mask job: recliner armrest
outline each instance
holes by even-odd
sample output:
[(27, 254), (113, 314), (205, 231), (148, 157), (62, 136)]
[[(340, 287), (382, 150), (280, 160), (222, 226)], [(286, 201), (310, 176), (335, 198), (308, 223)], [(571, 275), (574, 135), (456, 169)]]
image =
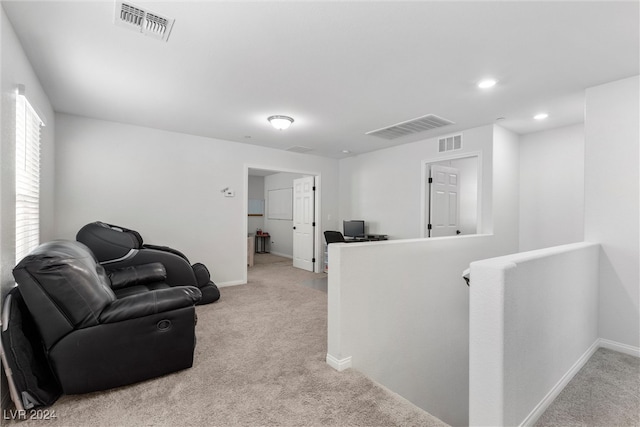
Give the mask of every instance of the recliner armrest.
[(167, 275), (165, 267), (159, 262), (151, 263), (126, 267), (111, 271), (108, 275), (111, 282), (111, 289), (118, 289), (135, 285), (141, 285), (153, 282), (165, 281)]
[(200, 299), (202, 295), (198, 288), (190, 286), (180, 286), (137, 294), (125, 297), (114, 301), (101, 312), (99, 319), (101, 323), (113, 323), (130, 319), (142, 317), (158, 313), (165, 312), (181, 308), (195, 305)]
[(153, 249), (145, 248), (138, 251), (135, 256), (123, 262), (104, 264), (106, 271), (112, 271), (126, 266), (141, 265), (148, 263), (160, 262), (164, 266), (167, 273), (167, 277), (165, 281), (168, 285), (173, 286), (195, 285), (197, 284), (193, 269), (187, 260), (170, 252)]

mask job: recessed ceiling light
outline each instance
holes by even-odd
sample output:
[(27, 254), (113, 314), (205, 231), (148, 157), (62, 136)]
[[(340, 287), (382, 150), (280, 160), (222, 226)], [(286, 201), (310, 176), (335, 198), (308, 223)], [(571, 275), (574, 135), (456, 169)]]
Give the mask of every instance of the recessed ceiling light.
[(538, 113), (540, 114), (536, 114), (534, 117), (535, 120), (543, 120), (549, 117), (547, 113)]
[(350, 150), (344, 149), (346, 150), (342, 150), (342, 153), (346, 154), (350, 154), (351, 152)]
[(482, 89), (487, 89), (492, 87), (496, 85), (497, 83), (498, 82), (494, 79), (484, 79), (478, 83), (478, 87)]

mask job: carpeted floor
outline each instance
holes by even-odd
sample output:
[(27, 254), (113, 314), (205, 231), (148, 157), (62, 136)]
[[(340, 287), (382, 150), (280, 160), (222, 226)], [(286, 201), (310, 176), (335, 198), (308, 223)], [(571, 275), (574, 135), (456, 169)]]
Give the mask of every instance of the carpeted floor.
[[(339, 373), (325, 364), (327, 319), (326, 274), (316, 274), (293, 268), (290, 259), (260, 253), (255, 265), (248, 270), (249, 285), (222, 288), (220, 302), (198, 307), (197, 344), (194, 366), (190, 369), (145, 382), (102, 392), (62, 397), (48, 410), (53, 419), (13, 422), (8, 411), (3, 414), (2, 425), (93, 426), (429, 426), (445, 426), (439, 420), (352, 370)], [(600, 348), (537, 422), (537, 426), (640, 426), (640, 359)]]
[[(292, 268), (290, 259), (258, 264), (249, 269), (249, 285), (221, 288), (221, 300), (213, 304), (198, 307), (197, 344), (193, 368), (148, 381), (103, 392), (62, 397), (49, 409), (57, 417), (50, 420), (23, 421), (16, 425), (79, 426), (421, 426), (440, 426), (445, 424), (396, 395), (384, 389), (357, 372), (350, 370), (339, 373), (325, 364), (326, 350), (327, 293), (302, 284), (322, 280), (327, 276)], [(6, 424), (17, 424), (4, 419)]]
[(610, 426), (640, 426), (640, 359), (624, 354), (606, 349), (600, 348), (596, 352), (570, 382), (540, 418), (535, 426), (591, 427)]

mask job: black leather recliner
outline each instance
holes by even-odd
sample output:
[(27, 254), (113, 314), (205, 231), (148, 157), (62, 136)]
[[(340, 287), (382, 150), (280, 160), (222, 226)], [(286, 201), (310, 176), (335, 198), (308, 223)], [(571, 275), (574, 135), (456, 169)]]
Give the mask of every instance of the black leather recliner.
[[(167, 275), (166, 284), (170, 286), (178, 286), (185, 285), (198, 287), (202, 293), (202, 298), (198, 304), (207, 304), (217, 301), (220, 297), (220, 293), (216, 285), (211, 281), (208, 269), (201, 262), (191, 265), (187, 257), (179, 251), (170, 247), (145, 244), (140, 234), (136, 231), (99, 221), (88, 224), (81, 228), (76, 236), (76, 240), (88, 246), (105, 269), (109, 272), (126, 267), (155, 262), (159, 262), (165, 267)], [(148, 289), (137, 288), (128, 288), (127, 293), (133, 293)]]
[[(170, 287), (117, 298), (112, 289), (109, 277), (86, 246), (77, 241), (52, 241), (39, 246), (12, 270), (19, 290), (39, 332), (48, 362), (65, 393), (73, 394), (97, 391), (133, 383), (191, 367), (195, 348), (195, 305), (201, 297), (200, 289), (191, 286)], [(138, 271), (130, 270), (118, 273), (116, 284), (120, 287), (161, 281), (163, 268), (159, 263)]]

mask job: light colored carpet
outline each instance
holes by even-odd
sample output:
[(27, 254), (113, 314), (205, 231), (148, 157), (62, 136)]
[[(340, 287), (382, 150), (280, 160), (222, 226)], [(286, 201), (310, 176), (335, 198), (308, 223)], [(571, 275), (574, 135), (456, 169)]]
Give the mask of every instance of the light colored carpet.
[[(62, 397), (49, 410), (55, 413), (56, 419), (15, 422), (4, 419), (1, 425), (40, 426), (340, 426), (445, 426), (442, 422), (352, 370), (337, 372), (325, 364), (327, 293), (304, 285), (326, 282), (326, 275), (310, 273), (291, 267), (291, 260), (270, 254), (260, 254), (260, 261), (249, 270), (249, 284), (221, 289), (222, 299), (215, 304), (196, 307), (198, 315), (196, 357), (192, 368), (163, 377), (109, 391)], [(600, 348), (537, 422), (538, 426), (640, 426), (640, 359)]]
[[(292, 259), (280, 256), (270, 253), (255, 253), (254, 256), (254, 265), (261, 265), (268, 264), (281, 263), (285, 264), (292, 265)], [(249, 267), (249, 271), (251, 271), (252, 267)]]
[(445, 424), (396, 395), (377, 385), (356, 371), (338, 372), (326, 365), (327, 293), (299, 284), (320, 279), (324, 276), (295, 269), (288, 260), (257, 265), (249, 269), (249, 285), (221, 288), (221, 299), (212, 305), (198, 306), (197, 343), (194, 366), (190, 369), (145, 382), (103, 392), (61, 397), (50, 409), (58, 417), (52, 420), (19, 422), (19, 426), (39, 425), (56, 426), (408, 426), (440, 426)]
[(612, 426), (640, 426), (640, 359), (624, 354), (606, 349), (600, 348), (570, 382), (540, 418), (535, 426), (591, 427)]

